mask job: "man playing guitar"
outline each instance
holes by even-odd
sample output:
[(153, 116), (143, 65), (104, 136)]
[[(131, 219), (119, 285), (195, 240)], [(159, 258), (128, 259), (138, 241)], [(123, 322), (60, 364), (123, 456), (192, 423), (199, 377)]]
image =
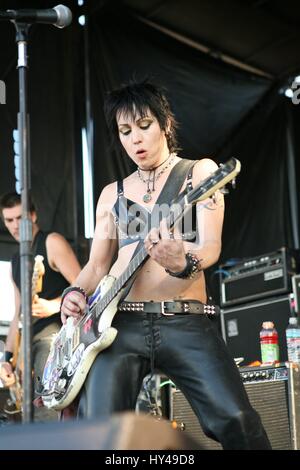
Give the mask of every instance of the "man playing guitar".
[[(32, 253), (34, 257), (38, 255), (42, 256), (45, 270), (41, 292), (33, 297), (32, 309), (33, 321), (33, 342), (32, 346), (34, 377), (34, 391), (38, 388), (39, 383), (49, 351), (53, 336), (60, 330), (61, 324), (59, 316), (60, 296), (62, 290), (72, 283), (80, 271), (80, 266), (70, 245), (64, 237), (58, 233), (46, 233), (41, 231), (37, 222), (37, 214), (34, 206), (31, 202), (30, 215), (32, 221), (33, 233)], [(20, 263), (19, 252), (13, 256), (11, 263), (11, 275), (14, 288), (15, 304), (15, 314), (10, 326), (6, 341), (5, 354), (5, 362), (1, 363), (0, 377), (6, 386), (10, 387), (16, 382), (12, 362), (14, 353), (18, 348), (17, 340), (18, 336), (21, 307), (20, 286)], [(7, 229), (16, 241), (20, 241), (21, 201), (20, 196), (16, 193), (9, 193), (2, 196), (0, 200), (0, 209), (2, 218)], [(41, 421), (57, 419), (57, 413), (53, 410), (48, 410), (44, 408), (35, 408), (34, 413), (34, 421)]]

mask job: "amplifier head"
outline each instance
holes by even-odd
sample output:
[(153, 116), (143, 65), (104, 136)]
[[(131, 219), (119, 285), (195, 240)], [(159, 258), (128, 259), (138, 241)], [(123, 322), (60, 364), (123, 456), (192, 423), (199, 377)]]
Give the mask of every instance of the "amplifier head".
[(221, 265), (219, 270), (220, 276), (220, 300), (222, 306), (229, 306), (267, 297), (292, 292), (291, 280), (291, 276), (299, 271), (299, 251), (285, 248), (281, 248), (275, 252), (241, 260), (233, 264), (225, 264)]

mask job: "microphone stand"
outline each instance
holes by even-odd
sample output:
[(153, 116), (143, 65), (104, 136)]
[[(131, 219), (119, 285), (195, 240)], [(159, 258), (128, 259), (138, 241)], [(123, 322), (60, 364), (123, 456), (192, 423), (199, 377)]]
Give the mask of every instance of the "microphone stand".
[(22, 215), (20, 225), (20, 253), (21, 275), (21, 290), (22, 334), (22, 355), (23, 369), (22, 373), (23, 393), (23, 397), (22, 402), (23, 406), (22, 421), (25, 423), (31, 422), (33, 418), (33, 403), (32, 358), (32, 271), (33, 267), (32, 244), (32, 222), (30, 216), (29, 195), (30, 185), (30, 155), (29, 116), (27, 109), (27, 77), (28, 63), (27, 50), (28, 34), (31, 24), (19, 23), (13, 20), (16, 30), (16, 41), (18, 45), (18, 65), (17, 65), (19, 77), (19, 102), (18, 127), (20, 140), (21, 172), (21, 195)]

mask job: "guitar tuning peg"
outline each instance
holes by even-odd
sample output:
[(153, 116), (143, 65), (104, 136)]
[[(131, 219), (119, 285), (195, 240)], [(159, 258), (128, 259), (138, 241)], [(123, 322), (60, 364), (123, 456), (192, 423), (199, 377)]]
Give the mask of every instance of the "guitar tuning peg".
[(220, 189), (220, 192), (225, 195), (228, 194), (229, 194), (229, 190), (225, 187), (224, 187)]

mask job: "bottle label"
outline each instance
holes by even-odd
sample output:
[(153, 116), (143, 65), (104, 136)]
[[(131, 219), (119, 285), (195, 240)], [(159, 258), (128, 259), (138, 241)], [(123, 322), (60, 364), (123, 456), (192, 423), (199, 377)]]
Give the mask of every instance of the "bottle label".
[(278, 344), (274, 343), (272, 344), (261, 344), (261, 349), (262, 363), (266, 363), (271, 364), (275, 362), (279, 362), (279, 349)]
[(288, 357), (288, 361), (296, 363), (300, 363), (300, 337), (294, 337), (287, 336), (287, 343)]

